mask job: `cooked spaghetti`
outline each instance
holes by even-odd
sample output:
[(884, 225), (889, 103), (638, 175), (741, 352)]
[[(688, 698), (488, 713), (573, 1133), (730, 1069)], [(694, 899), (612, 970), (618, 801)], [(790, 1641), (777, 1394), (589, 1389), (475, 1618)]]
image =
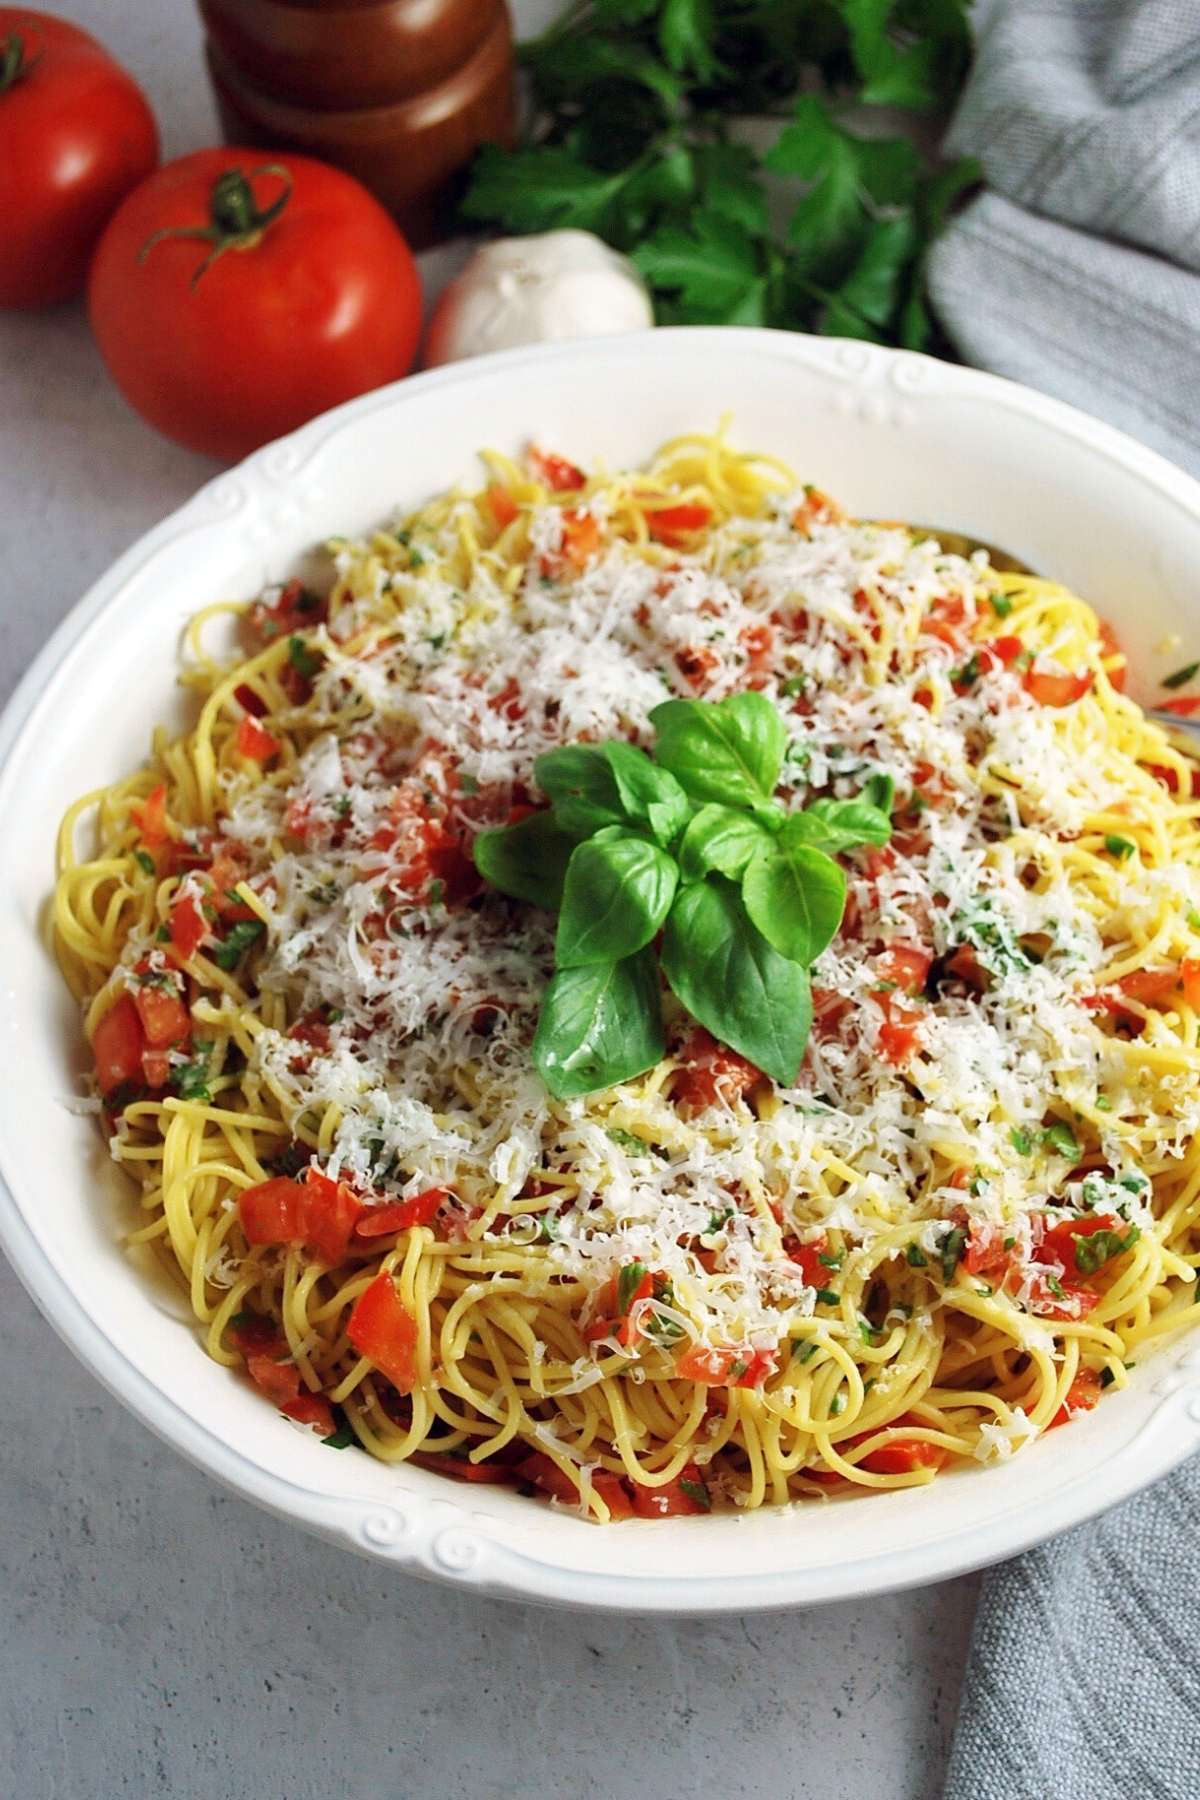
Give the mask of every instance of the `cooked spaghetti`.
[[(669, 443), (645, 472), (591, 475), (535, 450), (521, 466), (489, 454), (486, 489), (447, 495), (362, 541), (334, 541), (326, 595), (288, 582), (251, 604), (210, 607), (189, 629), (185, 679), (200, 701), (191, 731), (156, 734), (149, 766), (73, 806), (63, 825), (53, 927), (63, 971), (85, 1008), (111, 1153), (138, 1183), (142, 1217), (130, 1240), (152, 1246), (185, 1286), (210, 1353), (332, 1444), (474, 1480), (527, 1484), (604, 1522), (920, 1485), (955, 1460), (1003, 1458), (1095, 1402), (1154, 1338), (1194, 1320), (1200, 1198), (1200, 835), (1192, 766), (1121, 691), (1124, 659), (1086, 604), (1050, 581), (997, 572), (897, 523), (854, 521), (776, 462), (700, 436)], [(750, 686), (776, 704), (788, 728), (780, 804), (856, 795), (872, 776), (895, 783), (890, 843), (847, 851), (848, 898), (839, 933), (813, 967), (814, 1028), (795, 1082), (781, 1086), (710, 1037), (663, 991), (667, 1053), (648, 1073), (578, 1099), (554, 1100), (530, 1060), (534, 1024), (553, 960), (554, 915), (487, 889), (470, 856), (476, 833), (538, 807), (533, 760), (558, 744), (649, 741), (648, 716), (668, 693), (715, 700)], [(242, 646), (232, 661), (213, 646), (232, 622)], [(81, 861), (75, 843), (87, 821), (97, 842)]]

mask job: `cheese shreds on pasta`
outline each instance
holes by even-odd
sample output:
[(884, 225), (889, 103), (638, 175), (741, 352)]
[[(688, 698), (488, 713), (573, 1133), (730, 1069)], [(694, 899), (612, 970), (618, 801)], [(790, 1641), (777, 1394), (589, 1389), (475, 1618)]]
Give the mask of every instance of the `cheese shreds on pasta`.
[[(1121, 1385), (1145, 1341), (1194, 1321), (1200, 1199), (1200, 835), (1192, 766), (1121, 691), (1124, 659), (1087, 605), (1050, 581), (998, 572), (900, 524), (853, 520), (774, 461), (699, 436), (669, 443), (646, 471), (588, 476), (536, 451), (522, 465), (488, 455), (489, 486), (443, 496), (363, 540), (332, 542), (325, 593), (286, 583), (249, 606), (214, 606), (191, 626), (184, 678), (199, 700), (195, 728), (173, 741), (160, 730), (147, 768), (73, 807), (63, 825), (54, 923), (63, 973), (85, 1006), (112, 1153), (139, 1185), (143, 1218), (131, 1239), (152, 1246), (184, 1283), (213, 1358), (248, 1374), (298, 1426), (460, 1478), (526, 1484), (603, 1522), (924, 1484), (950, 1463), (1003, 1460)], [(881, 774), (895, 783), (891, 843), (844, 855), (849, 894), (840, 932), (812, 968), (815, 1025), (794, 1085), (783, 1089), (702, 1032), (664, 988), (667, 1057), (645, 1075), (581, 1099), (553, 1099), (531, 1062), (531, 1039), (553, 962), (554, 914), (487, 890), (470, 857), (475, 834), (543, 805), (532, 766), (547, 749), (619, 738), (651, 749), (650, 713), (670, 695), (717, 700), (749, 687), (768, 696), (788, 728), (779, 804), (852, 797)], [(242, 641), (232, 660), (213, 646), (231, 620)]]

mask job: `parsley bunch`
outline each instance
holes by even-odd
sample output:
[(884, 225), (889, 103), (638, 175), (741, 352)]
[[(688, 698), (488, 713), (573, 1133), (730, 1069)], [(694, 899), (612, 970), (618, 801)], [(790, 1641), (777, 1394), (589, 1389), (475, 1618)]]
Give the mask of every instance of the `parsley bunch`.
[[(559, 23), (522, 49), (535, 100), (535, 124), (528, 144), (512, 153), (491, 145), (480, 152), (463, 205), (465, 216), (521, 233), (571, 226), (590, 230), (632, 256), (654, 293), (658, 322), (780, 326), (926, 348), (933, 334), (923, 295), (926, 252), (955, 196), (981, 172), (971, 159), (934, 171), (908, 137), (874, 135), (845, 123), (849, 108), (861, 125), (873, 106), (927, 113), (950, 108), (971, 54), (966, 0), (580, 0)], [(740, 141), (749, 122), (780, 122), (764, 155)]]
[(480, 874), (503, 893), (559, 911), (555, 948), (556, 971), (546, 991), (533, 1046), (534, 1061), (552, 1093), (561, 1098), (585, 1094), (647, 1071), (665, 1054), (660, 973), (694, 1019), (781, 1084), (793, 1083), (812, 1023), (809, 966), (836, 934), (844, 908), (847, 882), (833, 856), (858, 844), (885, 844), (891, 833), (892, 778), (875, 776), (855, 800), (819, 800), (804, 811), (788, 813), (774, 802), (788, 736), (780, 713), (764, 695), (749, 690), (717, 702), (669, 700), (650, 713), (658, 737), (653, 756), (623, 741), (563, 747), (538, 758), (533, 774), (552, 805), (514, 825), (480, 833), (473, 850)]

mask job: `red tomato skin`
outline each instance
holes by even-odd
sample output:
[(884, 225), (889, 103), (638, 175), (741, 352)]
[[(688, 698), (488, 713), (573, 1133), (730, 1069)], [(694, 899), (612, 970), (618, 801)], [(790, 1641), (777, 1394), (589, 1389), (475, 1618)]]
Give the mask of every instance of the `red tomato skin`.
[(179, 960), (187, 962), (195, 954), (208, 935), (208, 925), (198, 904), (190, 894), (186, 894), (176, 901), (171, 910), (169, 925), (172, 948)]
[(143, 93), (94, 37), (64, 20), (23, 7), (0, 7), (0, 41), (19, 35), (31, 68), (0, 96), (0, 307), (30, 309), (55, 305), (83, 291), (92, 252), (106, 224), (121, 200), (159, 164), (159, 139), (156, 123)]
[(105, 1097), (127, 1082), (140, 1079), (142, 1072), (141, 1058), (145, 1040), (138, 1012), (131, 995), (126, 992), (98, 1022), (91, 1038), (99, 1089)]
[[(130, 404), (155, 428), (194, 451), (234, 461), (337, 404), (405, 375), (412, 363), (420, 327), (420, 280), (407, 243), (385, 211), (354, 178), (310, 158), (244, 148), (198, 151), (166, 165), (127, 198), (102, 235), (88, 281), (88, 307), (93, 330), (109, 371)], [(268, 163), (285, 167), (293, 183), (288, 202), (254, 243), (229, 247), (192, 283), (211, 246), (199, 238), (169, 237), (140, 253), (158, 230), (207, 225), (214, 182), (234, 167), (251, 177)], [(262, 173), (250, 183), (259, 209), (269, 207), (282, 192), (279, 177)]]
[(287, 1417), (312, 1429), (322, 1438), (332, 1435), (336, 1428), (334, 1417), (329, 1402), (321, 1395), (303, 1389), (295, 1398), (284, 1400), (279, 1410)]
[(402, 1302), (390, 1273), (382, 1272), (356, 1300), (347, 1325), (347, 1334), (351, 1343), (361, 1356), (367, 1357), (402, 1394), (410, 1393), (418, 1380), (416, 1353), (418, 1339), (417, 1324)]
[[(707, 1488), (700, 1470), (695, 1463), (685, 1465), (678, 1476), (663, 1486), (649, 1487), (631, 1482), (630, 1493), (633, 1512), (640, 1518), (655, 1518), (702, 1515), (712, 1509), (707, 1499)], [(685, 1481), (693, 1491), (689, 1492), (684, 1486)]]
[(682, 503), (646, 512), (647, 529), (652, 540), (670, 547), (678, 547), (708, 526), (712, 516), (709, 507), (699, 503)]

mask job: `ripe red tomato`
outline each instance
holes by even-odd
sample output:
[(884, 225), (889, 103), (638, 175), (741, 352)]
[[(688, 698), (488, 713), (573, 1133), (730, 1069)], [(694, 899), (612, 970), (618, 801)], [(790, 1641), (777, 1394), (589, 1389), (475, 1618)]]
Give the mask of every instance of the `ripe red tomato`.
[(94, 245), (121, 198), (158, 165), (159, 143), (155, 119), (140, 89), (94, 38), (68, 22), (25, 8), (0, 6), (0, 307), (33, 309), (58, 303), (82, 291)]
[(167, 164), (126, 199), (104, 233), (92, 266), (87, 294), (92, 327), (109, 370), (129, 402), (156, 428), (190, 448), (227, 460), (236, 459), (337, 404), (406, 374), (415, 353), (421, 314), (420, 280), (404, 237), (378, 202), (354, 178), (312, 159), (233, 148), (201, 151)]

